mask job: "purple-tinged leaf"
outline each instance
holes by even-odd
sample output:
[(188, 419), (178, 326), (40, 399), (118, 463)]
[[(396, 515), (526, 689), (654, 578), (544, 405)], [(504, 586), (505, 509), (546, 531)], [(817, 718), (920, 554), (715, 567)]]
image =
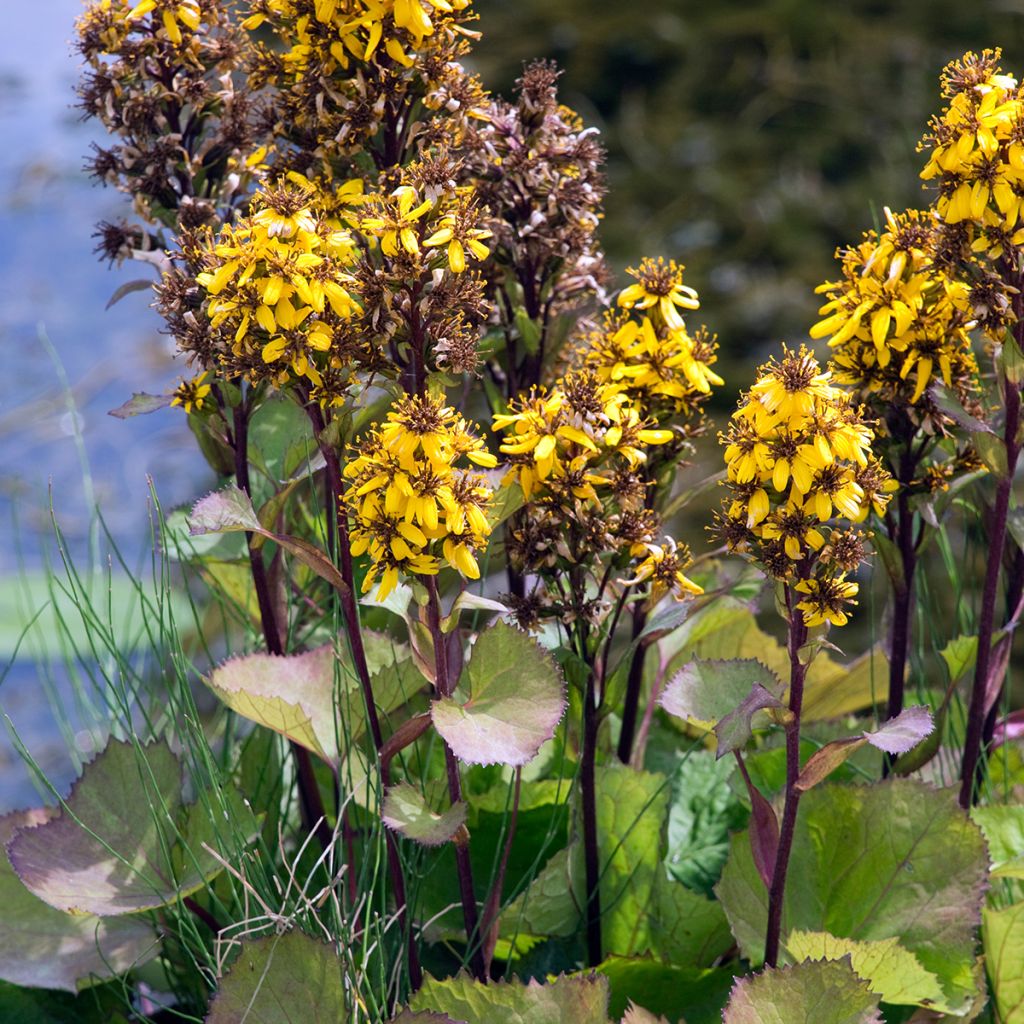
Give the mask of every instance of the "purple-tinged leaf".
[(387, 826), (410, 839), (427, 846), (439, 846), (454, 838), (464, 827), (468, 807), (463, 801), (459, 801), (440, 814), (429, 808), (421, 792), (408, 783), (402, 782), (387, 789), (382, 810), (382, 819)]
[(1024, 708), (1008, 714), (997, 722), (992, 742), (997, 746), (1024, 738)]
[(902, 711), (899, 715), (887, 721), (876, 730), (862, 734), (869, 744), (889, 754), (896, 755), (907, 753), (930, 734), (934, 728), (934, 722), (930, 709), (923, 706), (912, 706)]
[(548, 653), (526, 634), (509, 625), (500, 622), (481, 632), (455, 694), (432, 703), (431, 714), (436, 728), (459, 759), (470, 764), (505, 764), (515, 767), (524, 765), (535, 757), (542, 744), (551, 738), (566, 708), (565, 682), (561, 672)]
[(390, 1020), (389, 1024), (466, 1024), (466, 1021), (455, 1021), (446, 1014), (432, 1011), (424, 1011), (416, 1012), (406, 1009)]
[(324, 552), (312, 544), (300, 538), (272, 532), (262, 525), (247, 494), (233, 484), (223, 489), (212, 493), (196, 503), (189, 518), (190, 532), (194, 536), (212, 533), (245, 531), (261, 535), (277, 543), (340, 592), (346, 591), (348, 587), (337, 568)]
[(108, 310), (112, 307), (128, 294), (153, 288), (155, 283), (151, 277), (146, 279), (135, 279), (124, 283), (117, 288), (106, 304), (105, 309)]
[[(11, 863), (26, 888), (53, 907), (71, 914), (93, 914), (104, 917), (157, 909), (201, 888), (223, 866), (203, 845), (215, 845), (214, 824), (203, 801), (184, 807), (181, 764), (164, 741), (136, 748), (133, 743), (111, 740), (103, 751), (85, 767), (60, 812), (44, 824), (18, 829), (6, 847)], [(251, 813), (233, 791), (226, 791), (227, 808), (235, 828), (248, 828), (256, 825)], [(217, 828), (226, 823), (218, 814)]]
[(149, 414), (169, 406), (173, 400), (173, 395), (153, 395), (142, 392), (133, 394), (132, 398), (120, 406), (109, 411), (108, 415), (121, 419), (125, 419), (140, 415)]
[(661, 705), (668, 712), (702, 728), (714, 730), (719, 743), (718, 756), (742, 746), (751, 737), (751, 718), (758, 710), (770, 707), (781, 707), (783, 687), (775, 675), (760, 662), (752, 659), (722, 660), (705, 660), (695, 659), (680, 669), (670, 681), (660, 698)]
[(878, 997), (872, 993), (869, 985), (855, 974), (847, 957), (841, 960), (829, 961), (810, 961), (779, 969), (767, 969), (758, 974), (739, 979), (733, 988), (730, 1000), (723, 1014), (723, 1024), (885, 1024), (878, 1008)]
[[(329, 644), (307, 652), (287, 655), (273, 655), (262, 652), (231, 658), (213, 670), (204, 681), (224, 703), (239, 714), (298, 743), (335, 767), (345, 752), (339, 748), (339, 738), (344, 734), (351, 745), (359, 739), (366, 727), (364, 696), (346, 647), (335, 648)], [(408, 657), (408, 649), (375, 632), (365, 630), (364, 643), (378, 711), (388, 713), (410, 700), (423, 683)]]
[[(17, 877), (5, 853), (0, 852), (0, 979), (15, 985), (75, 992), (81, 988), (124, 972), (151, 959), (159, 950), (156, 934), (148, 920), (133, 916), (102, 919), (91, 914), (71, 915), (56, 909), (36, 897)], [(56, 807), (12, 813), (0, 818), (0, 848), (12, 839), (18, 829), (44, 824), (57, 814)]]
[(751, 850), (755, 865), (766, 889), (770, 889), (776, 861), (780, 834), (779, 823), (773, 807), (752, 782), (739, 751), (734, 751), (751, 802), (752, 810), (750, 825)]
[(886, 722), (877, 730), (827, 743), (809, 757), (794, 786), (798, 791), (805, 792), (821, 782), (859, 748), (869, 744), (891, 755), (906, 754), (934, 731), (934, 724), (930, 710), (922, 706), (912, 706)]
[(714, 728), (717, 744), (717, 757), (719, 758), (732, 751), (741, 749), (752, 736), (752, 718), (756, 712), (773, 708), (785, 708), (781, 700), (759, 683), (755, 683), (747, 696), (736, 709), (722, 718)]

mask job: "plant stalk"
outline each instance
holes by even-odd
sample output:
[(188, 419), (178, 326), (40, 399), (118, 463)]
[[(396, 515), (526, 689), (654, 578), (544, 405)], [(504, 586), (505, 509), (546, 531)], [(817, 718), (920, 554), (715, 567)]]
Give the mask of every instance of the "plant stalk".
[(638, 602), (632, 609), (632, 621), (631, 642), (635, 645), (631, 658), (624, 699), (622, 722), (617, 751), (619, 760), (626, 765), (631, 761), (637, 723), (647, 649), (639, 640), (647, 622), (647, 613), (643, 602)]
[[(319, 447), (325, 459), (327, 486), (330, 501), (326, 511), (329, 522), (333, 523), (336, 556), (340, 573), (346, 586), (338, 595), (354, 665), (362, 689), (368, 726), (377, 756), (382, 785), (385, 791), (390, 784), (390, 765), (380, 757), (384, 742), (363, 642), (355, 594), (354, 571), (349, 539), (347, 516), (341, 503), (342, 481), (340, 461), (334, 448), (321, 437), (326, 427), (320, 407), (312, 401), (305, 406)], [(422, 974), (417, 947), (409, 919), (403, 868), (395, 837), (385, 828), (384, 837), (387, 858), (399, 921), (403, 932), (407, 937), (407, 960), (410, 983), (414, 992), (422, 985)]]
[[(913, 528), (913, 514), (906, 489), (916, 471), (909, 450), (901, 456), (899, 470), (900, 489), (896, 497), (897, 513), (893, 539), (898, 550), (903, 578), (893, 581), (893, 616), (890, 633), (889, 688), (885, 720), (894, 718), (903, 711), (905, 700), (906, 670), (909, 651), (913, 609), (914, 581), (917, 565), (917, 554)], [(882, 777), (887, 777), (896, 758), (886, 753), (883, 757)]]
[(580, 768), (580, 775), (586, 890), (586, 914), (587, 960), (589, 966), (595, 967), (603, 961), (603, 948), (601, 926), (600, 873), (596, 802), (596, 754), (599, 720), (596, 699), (594, 674), (592, 670), (588, 675), (584, 696), (582, 746)]
[(968, 810), (976, 796), (982, 740), (986, 714), (986, 700), (990, 672), (995, 612), (1013, 478), (1020, 451), (1017, 435), (1020, 425), (1021, 401), (1020, 388), (1001, 375), (1005, 409), (1004, 437), (1007, 467), (1006, 472), (998, 481), (991, 525), (988, 538), (989, 547), (978, 630), (978, 647), (961, 770), (960, 806)]
[[(314, 832), (322, 849), (327, 850), (333, 841), (332, 835), (310, 752), (293, 741), (288, 741), (296, 767), (296, 775), (304, 828)], [(253, 546), (253, 534), (247, 531), (245, 535), (251, 573), (257, 600), (265, 644), (269, 654), (281, 656), (284, 650), (281, 635), (277, 621), (262, 551)], [(248, 408), (244, 401), (233, 409), (233, 445), (236, 482), (239, 488), (252, 499), (248, 459)]]
[(795, 787), (800, 771), (800, 723), (806, 667), (800, 660), (800, 651), (807, 639), (807, 631), (802, 612), (797, 609), (791, 588), (786, 586), (786, 599), (789, 612), (788, 651), (790, 662), (790, 679), (789, 710), (792, 716), (786, 727), (786, 779), (785, 800), (778, 848), (769, 893), (768, 919), (765, 946), (765, 966), (777, 967), (787, 871), (794, 836), (800, 793)]
[[(486, 981), (487, 974), (484, 959), (468, 844), (468, 836), (456, 836), (453, 843), (468, 947), (470, 954), (470, 967), (478, 981)], [(457, 681), (452, 678), (449, 670), (447, 640), (441, 628), (440, 601), (435, 577), (426, 575), (425, 580), (428, 593), (428, 623), (434, 648), (437, 692), (442, 697), (450, 697)], [(462, 800), (458, 760), (445, 741), (445, 759), (449, 796), (453, 805)]]

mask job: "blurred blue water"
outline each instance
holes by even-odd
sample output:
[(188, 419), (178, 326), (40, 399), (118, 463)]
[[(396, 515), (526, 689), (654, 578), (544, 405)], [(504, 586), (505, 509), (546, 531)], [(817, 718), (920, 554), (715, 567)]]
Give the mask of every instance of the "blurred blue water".
[[(123, 422), (106, 414), (136, 391), (162, 392), (187, 370), (175, 359), (146, 292), (132, 293), (107, 312), (104, 304), (121, 283), (152, 273), (142, 263), (109, 270), (92, 255), (94, 223), (126, 213), (128, 199), (92, 183), (81, 168), (91, 141), (104, 139), (100, 124), (82, 121), (73, 106), (78, 59), (69, 46), (82, 0), (47, 0), (42, 4), (5, 0), (0, 48), (0, 202), (0, 347), (4, 366), (0, 386), (0, 589), (10, 589), (21, 565), (38, 570), (51, 543), (47, 491), (73, 556), (83, 561), (87, 554), (89, 514), (75, 439), (76, 418), (69, 414), (54, 365), (38, 338), (43, 326), (66, 372), (78, 410), (77, 420), (101, 508), (110, 530), (132, 564), (148, 545), (148, 477), (152, 477), (165, 508), (188, 501), (209, 479), (181, 413), (169, 410)], [(0, 704), (11, 716), (28, 746), (62, 782), (73, 769), (33, 665), (19, 662), (0, 687)], [(33, 799), (27, 775), (0, 729), (0, 811)], [(59, 707), (71, 703), (66, 683), (58, 678), (53, 696)], [(81, 724), (71, 711), (71, 734)]]

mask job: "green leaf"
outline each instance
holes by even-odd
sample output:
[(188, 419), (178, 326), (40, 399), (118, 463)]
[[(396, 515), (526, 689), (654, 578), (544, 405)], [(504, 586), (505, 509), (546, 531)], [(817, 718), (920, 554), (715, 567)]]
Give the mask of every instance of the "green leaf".
[(210, 494), (196, 503), (189, 518), (191, 535), (198, 536), (213, 533), (241, 531), (255, 533), (274, 541), (339, 591), (344, 593), (348, 588), (337, 568), (323, 551), (303, 539), (273, 532), (264, 528), (260, 522), (248, 495), (233, 484), (228, 487)]
[(669, 789), (661, 775), (637, 771), (622, 764), (610, 764), (596, 769), (597, 824), (601, 883), (602, 934), (605, 950), (610, 954), (630, 955), (652, 949), (660, 937), (652, 913), (662, 872), (661, 859), (661, 835), (668, 807)]
[(777, 970), (767, 969), (760, 974), (741, 979), (736, 984), (723, 1017), (724, 1024), (885, 1024), (878, 1010), (878, 997), (872, 994), (867, 983), (858, 978), (847, 961), (822, 961), (805, 963)]
[[(365, 699), (348, 651), (337, 651), (330, 643), (308, 652), (290, 655), (272, 655), (260, 652), (227, 660), (203, 680), (225, 704), (243, 716), (284, 735), (333, 765), (337, 765), (342, 754), (338, 741), (345, 736), (351, 746), (366, 731)], [(380, 634), (364, 631), (364, 643), (377, 708), (386, 714), (409, 700), (423, 683), (408, 657), (406, 649)]]
[(933, 384), (929, 389), (930, 396), (939, 410), (951, 418), (969, 433), (992, 433), (992, 428), (986, 423), (968, 414), (958, 399), (945, 388), (938, 384)]
[(275, 935), (242, 943), (241, 951), (222, 980), (210, 1005), (205, 1024), (324, 1024), (335, 1024), (348, 1018), (343, 983), (343, 964), (333, 948), (296, 930), (282, 935)]
[(1022, 1024), (1024, 1020), (1024, 908), (1024, 901), (1003, 909), (985, 908), (983, 912), (982, 933), (988, 976), (1000, 1024)]
[(752, 659), (703, 661), (696, 658), (675, 674), (660, 697), (661, 706), (670, 713), (703, 728), (713, 728), (718, 742), (718, 757), (742, 746), (751, 736), (751, 719), (756, 712), (771, 707), (781, 707), (782, 684), (761, 662)]
[(14, 1024), (127, 1024), (127, 1020), (117, 1008), (124, 1006), (123, 993), (119, 984), (116, 992), (108, 991), (114, 987), (92, 988), (77, 996), (62, 992), (29, 987), (18, 987), (0, 981), (0, 1020)]
[[(672, 660), (671, 668), (675, 669), (694, 659), (755, 659), (781, 680), (789, 677), (789, 657), (783, 645), (762, 630), (748, 606), (730, 597), (722, 597), (692, 615), (676, 634), (674, 646), (680, 651)], [(823, 652), (814, 659), (806, 674), (802, 719), (806, 723), (840, 717), (873, 705), (887, 691), (888, 665), (879, 647), (846, 665), (839, 665)]]
[(727, 919), (720, 903), (692, 891), (663, 875), (659, 875), (656, 881), (653, 900), (649, 907), (651, 942), (650, 950), (656, 956), (670, 963), (689, 966), (709, 967), (734, 944)]
[[(26, 887), (54, 908), (74, 914), (118, 915), (159, 908), (199, 889), (222, 868), (214, 856), (202, 848), (202, 841), (214, 842), (214, 826), (202, 804), (182, 805), (182, 769), (165, 741), (136, 748), (131, 742), (113, 741), (85, 768), (60, 811), (42, 825), (18, 829), (6, 847), (12, 865)], [(236, 794), (229, 797), (228, 818), (255, 830), (255, 820)]]
[(120, 406), (109, 411), (108, 415), (121, 419), (126, 419), (141, 415), (146, 415), (169, 406), (173, 399), (174, 395), (153, 395), (142, 392), (133, 394), (131, 398)]
[(806, 960), (823, 960), (836, 961), (848, 957), (856, 975), (868, 982), (871, 989), (886, 1003), (900, 1005), (920, 1005), (940, 1011), (948, 1009), (941, 986), (935, 975), (923, 967), (916, 956), (901, 946), (898, 939), (859, 942), (834, 936), (826, 932), (797, 931), (790, 932), (785, 941), (785, 947), (791, 960), (798, 962)]
[(894, 718), (887, 721), (876, 730), (863, 732), (858, 736), (831, 741), (820, 748), (806, 762), (795, 784), (796, 790), (804, 792), (821, 782), (853, 753), (865, 744), (869, 744), (887, 753), (894, 755), (906, 754), (915, 747), (933, 731), (934, 724), (930, 710), (923, 706), (914, 706), (904, 710)]
[(408, 783), (402, 782), (389, 788), (386, 792), (382, 812), (383, 822), (389, 827), (410, 839), (427, 846), (439, 846), (449, 841), (464, 827), (467, 811), (466, 803), (459, 801), (439, 815), (430, 808), (421, 792)]
[(109, 310), (124, 297), (133, 292), (151, 290), (159, 283), (150, 278), (144, 279), (136, 279), (128, 281), (120, 285), (114, 292), (106, 304), (105, 310)]
[(736, 766), (732, 759), (716, 760), (711, 751), (695, 750), (681, 758), (672, 776), (672, 793), (667, 832), (666, 868), (673, 877), (688, 887), (708, 895), (719, 878), (728, 855), (730, 833), (743, 827), (747, 821), (747, 812), (728, 782)]
[(406, 1009), (390, 1020), (389, 1024), (462, 1024), (462, 1022), (453, 1021), (447, 1014), (428, 1011), (416, 1012)]
[[(18, 878), (6, 855), (0, 854), (0, 966), (0, 980), (31, 988), (62, 989), (71, 992), (124, 972), (135, 965), (144, 963), (159, 952), (156, 933), (147, 921), (134, 917), (103, 919), (91, 914), (74, 916), (55, 909), (32, 894)], [(50, 808), (12, 813), (0, 818), (0, 846), (6, 845), (18, 829), (42, 824), (54, 817), (55, 809)], [(28, 1018), (0, 1015), (0, 1019), (15, 1021)]]
[(500, 622), (481, 632), (459, 685), (460, 690), (469, 692), (462, 703), (455, 695), (433, 702), (431, 713), (436, 728), (460, 760), (472, 764), (504, 764), (520, 767), (534, 758), (543, 743), (551, 738), (566, 708), (565, 683), (561, 673), (548, 653), (526, 634), (506, 624)]
[(634, 1003), (654, 1015), (661, 1015), (674, 1022), (685, 1016), (686, 1024), (720, 1024), (722, 1011), (733, 983), (733, 971), (718, 969), (700, 969), (689, 966), (662, 962), (649, 957), (639, 958), (610, 957), (596, 968), (597, 972), (607, 978), (610, 984), (609, 1012), (614, 1019), (627, 1012), (629, 1003)]
[(305, 411), (294, 400), (285, 396), (264, 399), (252, 415), (248, 430), (249, 454), (253, 464), (260, 467), (271, 480), (280, 483), (295, 472), (307, 457), (313, 458), (319, 450), (313, 435), (311, 423)]
[(957, 682), (975, 663), (977, 657), (978, 639), (975, 635), (961, 635), (950, 641), (940, 652), (941, 656), (945, 662), (949, 671), (951, 682)]
[(972, 808), (971, 818), (981, 828), (988, 846), (992, 877), (1024, 878), (1024, 805), (994, 805)]
[(467, 1024), (590, 1024), (607, 1024), (608, 982), (598, 976), (578, 977), (561, 976), (545, 984), (534, 981), (505, 980), (481, 984), (465, 974), (439, 981), (427, 974), (421, 988), (410, 1000), (410, 1009), (438, 1011)]
[[(838, 937), (867, 942), (895, 938), (940, 980), (947, 1005), (958, 1009), (969, 1004), (975, 995), (974, 945), (988, 863), (981, 833), (957, 805), (953, 791), (938, 791), (911, 779), (894, 779), (872, 786), (821, 786), (806, 794), (800, 802), (783, 913), (783, 935), (792, 929), (828, 932)], [(762, 962), (768, 898), (752, 858), (748, 833), (735, 835), (729, 859), (717, 890), (743, 955), (756, 964)]]

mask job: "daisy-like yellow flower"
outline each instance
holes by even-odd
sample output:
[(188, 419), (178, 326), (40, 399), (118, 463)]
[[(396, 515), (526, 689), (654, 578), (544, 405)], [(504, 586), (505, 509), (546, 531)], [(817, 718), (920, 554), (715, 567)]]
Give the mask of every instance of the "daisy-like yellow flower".
[(493, 468), (497, 462), (461, 416), (431, 397), (405, 397), (388, 414), (385, 422), (373, 431), (344, 470), (350, 482), (343, 499), (354, 521), (351, 535), (353, 555), (368, 554), (372, 563), (363, 583), (364, 593), (378, 585), (378, 599), (383, 599), (397, 583), (401, 574), (434, 575), (445, 562), (469, 579), (481, 576), (475, 553), (485, 547), (491, 528), (487, 515), (493, 492), (483, 476), (456, 464), (465, 459), (482, 468)]
[(951, 277), (936, 265), (934, 249), (938, 227), (929, 214), (914, 210), (896, 215), (886, 208), (886, 230), (879, 235), (870, 231), (859, 246), (836, 253), (842, 260), (842, 280), (821, 285), (816, 291), (825, 293), (827, 300), (819, 312), (824, 317), (810, 332), (813, 338), (828, 338), (833, 349), (837, 380), (856, 388), (866, 398), (908, 406), (929, 406), (925, 391), (934, 380), (940, 380), (964, 401), (976, 385), (977, 368), (968, 333), (974, 325), (969, 284)]
[(199, 3), (194, 0), (141, 0), (124, 15), (126, 22), (136, 21), (154, 12), (159, 12), (161, 26), (168, 39), (178, 47), (183, 43), (182, 26), (191, 33), (199, 28), (202, 15)]
[(576, 371), (564, 377), (553, 389), (537, 389), (510, 404), (510, 412), (493, 416), (494, 430), (507, 433), (499, 451), (511, 458), (506, 481), (518, 481), (528, 501), (538, 492), (570, 486), (572, 497), (597, 503), (599, 497), (593, 487), (610, 483), (607, 473), (613, 463), (623, 463), (633, 469), (648, 460), (647, 448), (666, 444), (674, 438), (671, 430), (659, 428), (645, 420), (625, 392), (611, 384), (603, 384), (590, 371)]
[(796, 607), (802, 612), (805, 625), (811, 628), (827, 623), (838, 626), (845, 625), (848, 621), (846, 607), (858, 603), (853, 599), (858, 593), (859, 587), (857, 583), (846, 579), (845, 572), (835, 576), (814, 577), (796, 582), (794, 589), (807, 596), (798, 602)]
[(651, 317), (645, 315), (638, 321), (610, 315), (602, 329), (589, 334), (586, 345), (579, 352), (584, 365), (594, 370), (600, 379), (620, 386), (633, 401), (646, 412), (657, 415), (663, 408), (665, 416), (674, 420), (691, 415), (714, 386), (721, 386), (725, 381), (710, 368), (717, 359), (717, 342), (703, 330), (692, 336), (685, 330), (657, 326)]
[(964, 223), (975, 236), (976, 251), (985, 252), (991, 245), (983, 236), (993, 228), (1015, 246), (1024, 243), (1024, 223), (1020, 223), (1024, 185), (1024, 142), (1019, 129), (1024, 117), (1024, 95), (1016, 80), (999, 69), (1000, 51), (987, 49), (979, 56), (970, 52), (943, 71), (943, 92), (950, 102), (940, 115), (931, 120), (930, 131), (920, 146), (930, 154), (920, 177), (938, 184), (937, 213), (948, 224)]
[(491, 252), (482, 240), (492, 236), (492, 232), (484, 228), (475, 227), (476, 218), (471, 210), (461, 209), (444, 214), (439, 220), (437, 229), (422, 243), (426, 249), (446, 246), (448, 267), (456, 274), (466, 271), (466, 250), (478, 260), (485, 260)]
[(871, 453), (872, 431), (848, 392), (833, 384), (831, 370), (823, 370), (809, 351), (784, 349), (782, 360), (772, 360), (759, 369), (757, 382), (742, 397), (729, 429), (722, 437), (730, 494), (719, 517), (719, 531), (731, 549), (749, 554), (774, 578), (792, 582), (809, 596), (801, 606), (807, 626), (846, 623), (842, 607), (856, 591), (856, 585), (844, 581), (852, 560), (860, 560), (859, 541), (851, 546), (849, 524), (863, 521), (872, 508), (881, 515), (896, 485)]
[(188, 380), (182, 380), (175, 390), (171, 405), (183, 408), (187, 415), (195, 411), (201, 411), (211, 390), (211, 384), (207, 382), (209, 377), (209, 372), (205, 372)]
[(418, 256), (420, 252), (418, 221), (431, 210), (433, 203), (428, 199), (420, 201), (416, 189), (409, 185), (401, 185), (393, 191), (390, 197), (375, 204), (375, 215), (360, 217), (359, 225), (362, 230), (380, 239), (381, 251), (387, 256), (396, 256), (401, 250), (412, 256)]
[(653, 309), (659, 313), (665, 325), (672, 330), (685, 330), (685, 324), (679, 309), (694, 310), (700, 308), (697, 292), (692, 288), (683, 284), (682, 276), (685, 266), (659, 258), (645, 258), (638, 268), (627, 268), (627, 272), (637, 279), (636, 283), (623, 289), (618, 298), (619, 305), (626, 308), (644, 310)]
[(621, 581), (628, 586), (646, 582), (650, 584), (649, 603), (652, 607), (668, 594), (681, 601), (704, 593), (703, 589), (687, 577), (683, 570), (693, 562), (687, 545), (676, 543), (674, 539), (666, 536), (662, 545), (650, 543), (642, 545), (645, 557), (636, 568), (633, 578)]

